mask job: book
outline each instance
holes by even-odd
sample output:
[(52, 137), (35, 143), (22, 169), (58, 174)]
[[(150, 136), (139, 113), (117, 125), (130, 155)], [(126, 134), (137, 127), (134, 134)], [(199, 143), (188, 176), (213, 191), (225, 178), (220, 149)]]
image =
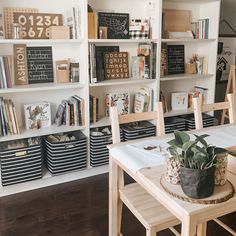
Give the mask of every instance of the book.
[(98, 120), (98, 103), (99, 101), (97, 97), (90, 95), (89, 105), (90, 109), (90, 123), (96, 123)]
[(51, 110), (50, 103), (46, 102), (38, 102), (40, 103), (25, 104), (24, 106), (25, 124), (26, 129), (37, 129), (41, 128), (50, 127), (51, 125)]
[(131, 61), (131, 75), (133, 79), (144, 79), (145, 60), (145, 57), (141, 56), (132, 56)]
[(147, 87), (142, 87), (135, 93), (134, 104), (134, 113), (144, 112), (148, 112), (152, 110), (153, 96), (153, 90), (151, 88)]
[(98, 18), (97, 13), (92, 12), (88, 12), (88, 38), (91, 39), (97, 39), (98, 27)]
[(208, 89), (208, 88), (197, 86), (194, 87), (195, 96), (203, 95), (202, 96), (202, 103), (207, 103)]

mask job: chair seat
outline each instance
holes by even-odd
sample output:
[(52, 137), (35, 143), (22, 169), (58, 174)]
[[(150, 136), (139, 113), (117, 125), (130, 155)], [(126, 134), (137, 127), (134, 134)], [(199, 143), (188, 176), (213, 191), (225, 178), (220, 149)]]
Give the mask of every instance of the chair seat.
[(173, 226), (180, 224), (180, 221), (173, 215), (163, 206), (149, 194), (137, 183), (132, 183), (134, 184), (129, 184), (124, 187), (120, 190), (120, 198), (122, 201), (129, 209), (139, 220), (146, 228), (154, 227), (156, 226), (159, 232), (160, 231)]

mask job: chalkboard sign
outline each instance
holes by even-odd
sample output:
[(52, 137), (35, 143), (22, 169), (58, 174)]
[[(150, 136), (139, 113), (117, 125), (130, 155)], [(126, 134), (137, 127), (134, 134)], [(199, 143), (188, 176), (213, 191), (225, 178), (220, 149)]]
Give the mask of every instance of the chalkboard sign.
[(99, 27), (107, 27), (107, 38), (110, 39), (129, 39), (129, 14), (121, 13), (106, 13), (100, 12), (99, 14), (98, 12), (99, 23)]
[(29, 84), (42, 83), (46, 83), (53, 82), (53, 77), (54, 79), (53, 72), (53, 64), (52, 47), (27, 47), (27, 51), (28, 69), (28, 78)]
[(168, 73), (169, 75), (174, 74), (181, 74), (185, 72), (185, 54), (184, 45), (168, 45), (167, 49), (168, 53)]

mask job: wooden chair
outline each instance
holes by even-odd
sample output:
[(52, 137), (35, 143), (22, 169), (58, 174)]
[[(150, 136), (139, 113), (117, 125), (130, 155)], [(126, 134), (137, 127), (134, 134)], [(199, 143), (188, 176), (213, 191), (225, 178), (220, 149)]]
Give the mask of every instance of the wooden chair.
[[(195, 127), (197, 130), (202, 129), (203, 129), (203, 126), (202, 113), (207, 112), (221, 110), (228, 110), (229, 120), (230, 124), (232, 124), (236, 123), (236, 106), (235, 95), (233, 94), (227, 94), (227, 102), (223, 102), (210, 104), (202, 104), (202, 100), (200, 97), (196, 98), (193, 98), (194, 115), (195, 119)], [(218, 219), (214, 219), (215, 222), (221, 226), (232, 235), (236, 236), (236, 232), (233, 230), (228, 226)]]
[[(119, 182), (118, 184), (119, 188), (118, 221), (118, 231), (121, 236), (122, 207), (124, 203), (132, 213), (133, 213), (146, 229), (146, 236), (156, 236), (156, 233), (164, 229), (168, 228), (176, 235), (181, 236), (173, 227), (181, 222), (176, 218), (142, 188), (139, 184), (135, 183), (124, 185), (124, 172), (120, 171), (118, 178)], [(132, 122), (142, 121), (149, 120), (156, 120), (156, 125), (157, 129), (156, 131), (157, 135), (164, 135), (165, 133), (164, 121), (162, 104), (160, 101), (157, 105), (157, 112), (152, 112), (138, 113), (126, 115), (118, 115), (117, 108), (113, 106), (110, 110), (110, 116), (112, 131), (113, 143), (115, 144), (120, 143), (120, 124), (124, 124)]]

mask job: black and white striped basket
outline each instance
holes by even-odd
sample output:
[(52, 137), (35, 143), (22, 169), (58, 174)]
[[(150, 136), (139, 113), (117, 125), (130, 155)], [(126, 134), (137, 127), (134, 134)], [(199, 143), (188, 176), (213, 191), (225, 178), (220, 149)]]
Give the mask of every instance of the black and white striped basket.
[(5, 144), (1, 145), (0, 156), (1, 172), (2, 186), (5, 186), (19, 183), (42, 178), (42, 152), (41, 143), (38, 145), (34, 145), (23, 148), (6, 149), (7, 143), (3, 143)]
[(74, 132), (70, 133), (72, 135), (76, 137), (76, 139), (72, 141), (58, 142), (52, 142), (48, 140), (48, 138), (45, 139), (46, 155), (46, 164), (47, 168), (52, 175), (57, 175), (77, 170), (83, 169), (87, 167), (87, 139), (85, 135), (81, 132), (79, 130), (78, 132)]

